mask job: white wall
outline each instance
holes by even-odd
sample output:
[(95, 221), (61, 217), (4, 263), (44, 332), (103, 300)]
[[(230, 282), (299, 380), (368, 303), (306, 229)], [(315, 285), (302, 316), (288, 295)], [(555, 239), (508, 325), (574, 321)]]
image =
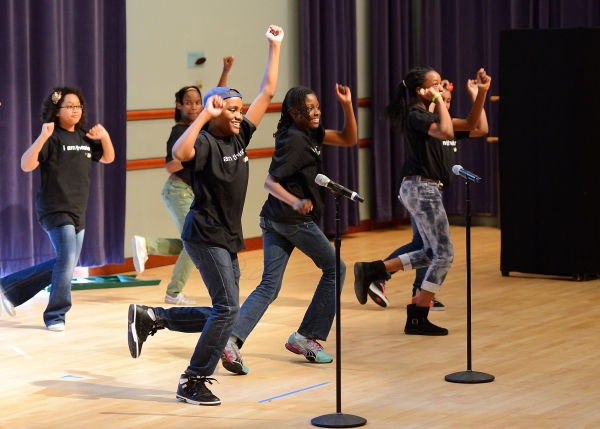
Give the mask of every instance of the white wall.
[[(264, 34), (270, 24), (280, 25), (285, 31), (281, 54), (278, 88), (273, 102), (281, 102), (288, 88), (301, 84), (300, 41), (300, 0), (231, 0), (227, 2), (218, 0), (127, 0), (127, 110), (172, 108), (174, 104), (174, 94), (180, 87), (202, 81), (204, 93), (218, 82), (222, 68), (222, 58), (227, 55), (235, 55), (235, 61), (227, 84), (241, 91), (246, 103), (251, 102), (257, 94), (265, 63), (268, 46)], [(127, 172), (127, 200), (125, 234), (125, 257), (131, 257), (130, 239), (133, 234), (154, 237), (175, 237), (179, 235), (159, 195), (168, 174), (163, 169), (151, 169)], [(165, 144), (174, 121), (169, 120), (128, 121), (127, 130), (127, 160), (165, 157)], [(244, 238), (259, 237), (258, 216), (267, 194), (262, 187), (271, 159), (255, 159), (250, 161), (250, 180), (243, 218)], [(359, 53), (359, 97), (369, 97), (368, 53), (368, 0), (357, 0)], [(273, 113), (265, 116), (252, 140), (250, 149), (272, 147), (274, 143), (272, 136), (280, 115)], [(370, 153), (366, 150), (360, 150), (360, 194), (368, 199), (369, 182), (367, 175), (361, 172), (368, 168)], [(369, 109), (359, 109), (359, 138), (370, 136)], [(207, 60), (202, 66), (188, 67), (187, 52), (203, 52)], [(360, 207), (361, 219), (369, 218), (368, 206), (366, 202)]]

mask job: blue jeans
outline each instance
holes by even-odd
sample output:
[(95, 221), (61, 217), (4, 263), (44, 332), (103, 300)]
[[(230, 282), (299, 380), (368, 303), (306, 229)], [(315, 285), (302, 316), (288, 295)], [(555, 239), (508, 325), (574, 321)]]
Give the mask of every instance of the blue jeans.
[[(285, 269), (292, 251), (297, 248), (310, 258), (323, 272), (311, 302), (306, 311), (303, 319), (297, 332), (309, 338), (321, 340), (326, 340), (332, 325), (335, 314), (335, 251), (333, 246), (314, 222), (299, 224), (287, 224), (277, 223), (261, 217), (260, 224), (262, 230), (264, 261), (264, 268), (261, 282), (257, 287), (248, 297), (241, 308), (239, 320), (232, 333), (243, 343), (259, 321), (269, 306), (277, 297), (281, 288)], [(341, 286), (344, 282), (346, 269), (344, 262), (340, 260), (341, 274)]]
[(408, 180), (402, 183), (399, 196), (403, 204), (410, 213), (423, 240), (423, 245), (421, 249), (399, 255), (406, 270), (428, 267), (422, 283), (421, 288), (433, 293), (438, 293), (453, 261), (453, 247), (450, 236), (448, 219), (443, 205), (441, 192), (435, 183)]
[(237, 254), (233, 254), (222, 248), (216, 247), (210, 247), (198, 242), (184, 241), (184, 245), (191, 259), (200, 272), (202, 278), (207, 288), (212, 301), (212, 307), (175, 307), (167, 309), (158, 307), (154, 308), (158, 325), (173, 331), (192, 333), (202, 332), (195, 349), (186, 372), (191, 375), (207, 376), (212, 375), (239, 316), (239, 282), (240, 272)]
[(76, 232), (72, 224), (54, 228), (47, 232), (57, 255), (54, 259), (39, 264), (9, 275), (0, 280), (5, 295), (14, 306), (21, 305), (46, 287), (51, 284), (49, 302), (43, 316), (45, 324), (49, 326), (58, 322), (65, 322), (66, 313), (71, 307), (71, 284), (73, 272), (79, 259), (85, 231)]
[[(410, 218), (413, 235), (411, 242), (400, 247), (390, 254), (385, 260), (390, 260), (399, 257), (399, 255), (404, 254), (418, 250), (423, 249), (423, 241), (417, 227), (416, 223), (411, 214)], [(418, 268), (416, 270), (415, 279), (413, 284), (413, 288), (420, 288), (421, 286), (427, 270), (427, 268)], [(390, 279), (395, 272), (389, 272), (388, 275), (388, 280)]]

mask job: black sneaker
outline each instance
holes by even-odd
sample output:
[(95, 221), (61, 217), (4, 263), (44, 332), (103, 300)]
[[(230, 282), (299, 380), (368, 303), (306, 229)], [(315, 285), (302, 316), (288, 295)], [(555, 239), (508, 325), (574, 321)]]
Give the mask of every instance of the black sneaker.
[(130, 304), (128, 312), (128, 341), (130, 353), (133, 358), (137, 358), (141, 353), (142, 346), (149, 335), (154, 335), (157, 331), (156, 317), (152, 308), (142, 305)]
[(367, 301), (368, 291), (372, 282), (378, 280), (387, 280), (387, 274), (385, 270), (385, 266), (383, 261), (379, 260), (380, 261), (369, 262), (359, 262), (355, 263), (354, 268), (355, 279), (354, 286), (356, 296), (359, 303), (364, 305)]
[(212, 406), (221, 404), (220, 399), (214, 395), (212, 393), (205, 385), (207, 382), (212, 385), (212, 381), (217, 381), (216, 379), (203, 376), (199, 376), (184, 374), (182, 374), (178, 386), (176, 396), (177, 399), (182, 402), (186, 402), (195, 405), (205, 405)]
[(385, 281), (376, 280), (371, 283), (367, 292), (370, 298), (378, 305), (384, 308), (389, 307), (389, 301), (386, 295), (385, 290)]
[(432, 300), (432, 305), (430, 306), (430, 310), (433, 311), (442, 311), (446, 310), (446, 308), (443, 303), (442, 303), (439, 301), (434, 297)]

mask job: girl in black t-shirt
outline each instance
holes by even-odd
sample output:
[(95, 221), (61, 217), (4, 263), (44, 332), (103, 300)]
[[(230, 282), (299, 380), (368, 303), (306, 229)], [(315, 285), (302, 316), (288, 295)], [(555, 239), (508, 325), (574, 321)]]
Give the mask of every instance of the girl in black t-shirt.
[[(244, 343), (269, 306), (277, 297), (281, 288), (284, 274), (291, 253), (297, 248), (310, 258), (323, 272), (311, 302), (297, 331), (290, 335), (284, 347), (296, 354), (303, 354), (310, 362), (329, 363), (334, 358), (325, 352), (317, 340), (326, 340), (335, 315), (335, 250), (317, 225), (323, 212), (325, 199), (325, 188), (315, 183), (315, 177), (323, 172), (321, 158), (322, 144), (350, 147), (357, 144), (357, 125), (353, 110), (350, 89), (339, 84), (334, 88), (345, 113), (346, 123), (343, 131), (324, 129), (320, 122), (321, 116), (318, 99), (311, 89), (303, 87), (294, 87), (288, 91), (282, 104), (282, 111), (275, 138), (275, 150), (265, 183), (269, 196), (262, 209), (260, 223), (263, 241), (264, 269), (261, 282), (248, 297), (241, 308), (239, 318), (221, 358), (222, 364), (227, 370), (239, 374), (246, 374), (249, 370), (244, 364), (239, 349)], [(342, 260), (340, 277), (342, 285), (345, 277), (345, 265)]]
[[(386, 261), (361, 262), (355, 263), (355, 291), (360, 304), (366, 303), (369, 286), (374, 281), (387, 279), (387, 272), (428, 267), (417, 302), (407, 306), (407, 320), (404, 333), (415, 335), (448, 335), (448, 330), (429, 323), (428, 316), (432, 299), (440, 289), (453, 261), (453, 248), (449, 231), (449, 226), (440, 191), (442, 184), (449, 183), (451, 173), (447, 166), (450, 152), (444, 149), (443, 140), (451, 140), (454, 136), (453, 121), (440, 94), (441, 78), (436, 71), (428, 67), (414, 67), (406, 76), (397, 89), (391, 102), (384, 112), (394, 126), (406, 135), (408, 146), (408, 157), (403, 169), (404, 176), (400, 190), (399, 197), (412, 216), (423, 240), (423, 248)], [(481, 86), (467, 122), (474, 130), (479, 122), (491, 78), (483, 73), (481, 77)], [(434, 113), (427, 111), (431, 103), (435, 103)], [(412, 102), (407, 104), (407, 92)]]
[[(452, 118), (454, 133), (454, 139), (442, 141), (446, 152), (445, 159), (448, 170), (455, 164), (455, 155), (457, 151), (457, 141), (485, 136), (488, 132), (488, 124), (485, 110), (481, 109), (479, 120), (474, 129), (470, 129), (474, 124), (466, 119)], [(412, 241), (395, 250), (384, 260), (390, 260), (402, 254), (423, 248), (423, 242), (415, 222), (411, 215), (410, 219), (413, 232)], [(368, 293), (373, 301), (384, 308), (388, 306), (389, 302), (385, 293), (385, 280), (378, 280), (371, 283)], [(477, 105), (477, 97), (479, 93), (479, 85), (483, 85), (483, 77), (487, 74), (483, 68), (477, 72), (477, 79), (469, 79), (465, 85), (473, 106)], [(412, 303), (417, 302), (421, 289), (421, 285), (426, 273), (427, 267), (416, 269), (412, 293)], [(450, 110), (453, 88), (453, 84), (447, 80), (443, 80), (441, 96), (448, 110)], [(438, 311), (445, 310), (445, 306), (434, 297), (431, 302), (430, 307), (432, 311)], [(431, 113), (435, 107), (434, 102), (428, 107)], [(391, 279), (392, 271), (388, 276), (387, 280)], [(444, 187), (450, 186), (448, 182)], [(485, 96), (483, 91), (481, 96)]]
[(114, 149), (109, 135), (102, 125), (96, 125), (86, 132), (82, 129), (86, 119), (85, 101), (79, 89), (70, 87), (57, 87), (44, 101), (42, 115), (43, 124), (41, 134), (21, 157), (21, 168), (28, 173), (40, 166), (41, 183), (36, 200), (37, 219), (48, 234), (56, 252), (56, 258), (7, 276), (0, 281), (0, 298), (4, 307), (11, 316), (15, 314), (14, 307), (24, 303), (48, 285), (52, 284), (48, 305), (44, 313), (44, 322), (50, 331), (63, 331), (65, 327), (66, 313), (71, 307), (71, 279), (81, 251), (85, 228), (85, 213), (88, 200), (92, 161), (110, 163), (115, 159)]
[(200, 273), (211, 298), (212, 307), (182, 307), (160, 308), (131, 304), (128, 313), (128, 345), (133, 358), (139, 357), (143, 343), (159, 329), (165, 328), (173, 331), (201, 333), (188, 367), (179, 379), (176, 396), (178, 400), (197, 405), (219, 405), (221, 401), (206, 385), (214, 382), (213, 374), (239, 316), (239, 286), (240, 270), (237, 252), (245, 248), (242, 230), (242, 214), (249, 178), (248, 157), (246, 151), (256, 127), (260, 124), (274, 94), (277, 86), (280, 49), (284, 34), (280, 27), (271, 25), (266, 34), (269, 46), (267, 62), (258, 95), (243, 115), (242, 93), (230, 87), (215, 87), (204, 96), (204, 108), (173, 146), (173, 157), (180, 160), (184, 168), (191, 170), (194, 201), (186, 218), (182, 233), (185, 248)]
[[(174, 144), (201, 112), (202, 108), (202, 96), (198, 86), (185, 86), (175, 93), (175, 101), (176, 105), (174, 118), (176, 123), (173, 128), (166, 144), (166, 170), (170, 175), (163, 187), (161, 194), (163, 200), (180, 234), (194, 197), (191, 182), (191, 172), (183, 167), (180, 161), (173, 158), (172, 151)], [(149, 255), (178, 255), (164, 299), (166, 303), (178, 305), (192, 305), (197, 304), (194, 300), (183, 294), (182, 290), (186, 284), (194, 267), (193, 263), (186, 251), (180, 238), (157, 238), (145, 237), (134, 235), (132, 239), (132, 257), (135, 269), (139, 273), (143, 272)], [(228, 74), (234, 62), (234, 56), (228, 56), (223, 59), (223, 69), (218, 86), (226, 86)]]

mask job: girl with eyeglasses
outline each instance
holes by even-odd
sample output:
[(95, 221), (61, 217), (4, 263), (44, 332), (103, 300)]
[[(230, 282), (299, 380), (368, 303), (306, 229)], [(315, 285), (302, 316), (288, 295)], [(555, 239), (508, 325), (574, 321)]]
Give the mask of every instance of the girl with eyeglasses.
[[(171, 133), (166, 144), (166, 170), (170, 174), (161, 192), (162, 199), (170, 214), (180, 234), (194, 197), (191, 182), (191, 170), (184, 169), (180, 161), (172, 157), (172, 150), (175, 143), (198, 116), (203, 109), (201, 92), (198, 86), (184, 86), (175, 95), (175, 102), (176, 106), (174, 118), (176, 123), (172, 128)], [(186, 251), (180, 238), (157, 238), (137, 236), (132, 236), (133, 264), (138, 273), (143, 272), (149, 255), (178, 255), (172, 274), (171, 280), (167, 287), (165, 297), (165, 303), (177, 305), (195, 305), (196, 301), (184, 295), (182, 291), (187, 282), (194, 267), (193, 263)], [(234, 60), (234, 56), (223, 57), (223, 69), (218, 86), (226, 86), (228, 74), (232, 67)]]
[(86, 132), (83, 127), (87, 118), (84, 98), (79, 87), (57, 87), (44, 101), (42, 111), (43, 124), (41, 133), (28, 150), (22, 155), (21, 164), (23, 171), (28, 172), (40, 167), (41, 181), (36, 200), (37, 219), (49, 236), (56, 253), (56, 258), (10, 275), (0, 279), (0, 297), (4, 308), (9, 315), (14, 316), (16, 307), (27, 301), (51, 283), (49, 302), (42, 318), (50, 331), (65, 331), (66, 312), (71, 308), (71, 281), (81, 250), (85, 229), (85, 214), (88, 201), (92, 162), (112, 163), (116, 155), (109, 134), (103, 126), (98, 123)]

